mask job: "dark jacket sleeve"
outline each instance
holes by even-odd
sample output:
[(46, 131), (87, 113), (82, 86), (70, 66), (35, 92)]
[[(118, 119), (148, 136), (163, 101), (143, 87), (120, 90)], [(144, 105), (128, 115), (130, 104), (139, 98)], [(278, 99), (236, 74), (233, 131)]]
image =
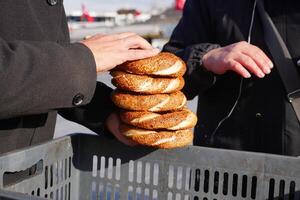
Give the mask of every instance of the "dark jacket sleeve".
[(69, 120), (74, 121), (82, 125), (99, 134), (108, 132), (104, 129), (106, 128), (105, 123), (106, 119), (111, 113), (117, 109), (111, 100), (110, 96), (111, 96), (112, 89), (101, 82), (97, 82), (96, 90), (92, 99), (90, 103), (84, 106), (79, 107), (60, 110), (59, 113), (60, 115)]
[(213, 49), (219, 47), (219, 45), (214, 43), (214, 32), (212, 22), (210, 15), (209, 7), (205, 0), (187, 0), (183, 13), (182, 17), (172, 34), (170, 41), (165, 45), (163, 50), (177, 54), (180, 57), (186, 62), (188, 69), (185, 78), (186, 84), (183, 90), (189, 99), (193, 98), (195, 96), (200, 92), (205, 90), (212, 86), (215, 82), (216, 78), (214, 74), (205, 70), (202, 66), (202, 58), (204, 54)]
[(6, 119), (14, 117), (28, 115), (44, 113), (62, 108), (74, 107), (73, 102), (74, 97), (80, 94), (84, 97), (81, 106), (89, 103), (93, 97), (96, 84), (96, 68), (94, 58), (89, 49), (82, 44), (78, 43), (72, 44), (59, 44), (52, 42), (16, 41), (8, 42), (0, 38), (0, 92), (1, 96), (0, 101), (0, 119)]

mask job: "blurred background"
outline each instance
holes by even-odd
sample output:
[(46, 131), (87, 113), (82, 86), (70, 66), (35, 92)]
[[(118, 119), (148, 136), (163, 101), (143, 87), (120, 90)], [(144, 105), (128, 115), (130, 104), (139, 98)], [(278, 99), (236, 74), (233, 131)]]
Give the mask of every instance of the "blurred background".
[(72, 41), (76, 41), (81, 40), (85, 37), (99, 33), (108, 34), (128, 31), (135, 32), (144, 37), (156, 47), (160, 48), (167, 42), (174, 27), (177, 23), (181, 16), (185, 0), (112, 0), (108, 1), (102, 0), (65, 0), (64, 3), (68, 20), (70, 33)]
[[(106, 34), (125, 32), (135, 32), (146, 39), (155, 47), (161, 49), (166, 42), (168, 41), (173, 29), (181, 18), (182, 12), (184, 6), (185, 0), (103, 0), (64, 0), (64, 4), (67, 17), (71, 40), (73, 42), (79, 41), (85, 38), (99, 33)], [(55, 137), (59, 137), (71, 133), (82, 133), (93, 134), (90, 130), (72, 122), (64, 120), (60, 115), (57, 119), (57, 123), (55, 131)], [(110, 83), (111, 79), (109, 73), (105, 73), (97, 76), (98, 81), (101, 81), (114, 88)], [(188, 103), (188, 107), (195, 111), (196, 107), (195, 100)]]

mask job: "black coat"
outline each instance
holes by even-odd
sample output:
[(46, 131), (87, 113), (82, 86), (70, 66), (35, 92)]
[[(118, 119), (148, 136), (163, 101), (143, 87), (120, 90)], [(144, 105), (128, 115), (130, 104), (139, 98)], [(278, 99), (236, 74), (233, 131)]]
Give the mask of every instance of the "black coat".
[[(214, 135), (212, 134), (220, 121), (229, 113), (237, 97), (241, 78), (237, 74), (230, 72), (220, 76), (216, 76), (210, 72), (204, 70), (201, 64), (201, 58), (208, 51), (219, 46), (224, 46), (241, 41), (246, 41), (251, 20), (251, 16), (254, 0), (187, 0), (182, 18), (173, 33), (169, 42), (163, 50), (174, 52), (183, 58), (188, 63), (188, 71), (186, 75), (186, 85), (184, 89), (186, 94), (190, 99), (199, 94), (198, 112), (199, 120), (195, 133), (195, 144), (214, 147), (282, 154), (291, 155), (300, 155), (300, 128), (294, 112), (290, 104), (286, 101), (284, 89), (278, 73), (275, 67), (271, 74), (262, 79), (253, 77), (244, 81), (241, 97), (233, 113), (218, 129)], [(296, 0), (265, 0), (266, 8), (284, 40), (295, 62), (300, 58), (300, 2)], [(270, 56), (263, 40), (262, 24), (256, 11), (252, 36), (252, 43), (260, 48)]]
[(99, 133), (102, 129), (103, 121), (113, 108), (109, 100), (110, 89), (100, 83), (96, 84), (96, 68), (93, 56), (89, 49), (81, 44), (70, 44), (69, 34), (62, 0), (24, 0), (20, 1), (8, 0), (0, 2), (0, 116), (0, 153), (51, 139), (54, 131), (57, 111), (65, 117), (80, 123)]

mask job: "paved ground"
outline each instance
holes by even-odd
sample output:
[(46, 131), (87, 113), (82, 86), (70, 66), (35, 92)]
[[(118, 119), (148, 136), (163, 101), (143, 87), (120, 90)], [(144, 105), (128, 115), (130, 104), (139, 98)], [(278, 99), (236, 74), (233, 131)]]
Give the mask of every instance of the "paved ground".
[[(76, 123), (71, 122), (66, 120), (59, 116), (58, 115), (56, 129), (55, 128), (55, 133), (54, 137), (60, 137), (73, 133), (78, 133), (95, 134), (90, 130)], [(101, 81), (112, 87), (113, 87), (110, 81), (111, 81), (111, 78), (109, 74), (107, 73), (103, 74), (98, 76), (98, 81)], [(197, 99), (193, 99), (195, 100), (188, 102), (188, 107), (195, 112), (196, 110), (196, 105)]]

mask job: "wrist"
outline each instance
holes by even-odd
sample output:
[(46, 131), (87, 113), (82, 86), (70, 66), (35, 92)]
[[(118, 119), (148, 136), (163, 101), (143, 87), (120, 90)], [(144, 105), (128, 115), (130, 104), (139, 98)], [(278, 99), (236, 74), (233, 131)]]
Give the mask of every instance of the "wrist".
[(209, 55), (209, 54), (207, 51), (202, 57), (201, 62), (202, 60), (200, 67), (203, 67), (205, 70), (209, 71), (207, 67), (207, 62)]

